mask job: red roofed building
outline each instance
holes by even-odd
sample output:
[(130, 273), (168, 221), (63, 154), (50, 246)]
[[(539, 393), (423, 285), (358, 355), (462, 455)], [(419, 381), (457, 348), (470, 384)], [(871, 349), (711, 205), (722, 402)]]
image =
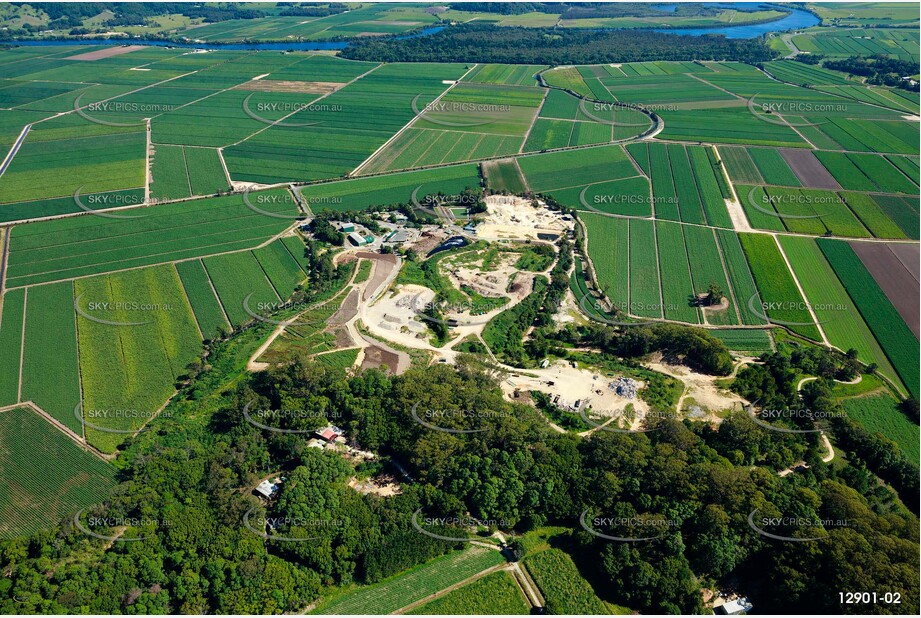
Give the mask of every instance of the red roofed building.
[(322, 430), (318, 430), (316, 433), (317, 436), (327, 441), (333, 441), (343, 433), (338, 427), (330, 426)]

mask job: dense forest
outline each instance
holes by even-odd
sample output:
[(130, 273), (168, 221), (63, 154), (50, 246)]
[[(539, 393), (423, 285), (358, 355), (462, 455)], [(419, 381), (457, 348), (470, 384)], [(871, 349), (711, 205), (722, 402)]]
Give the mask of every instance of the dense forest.
[[(107, 541), (84, 535), (71, 521), (27, 539), (0, 542), (0, 611), (7, 613), (276, 613), (301, 611), (323, 594), (326, 586), (374, 582), (462, 545), (419, 534), (411, 523), (418, 508), (433, 517), (478, 518), (515, 536), (551, 523), (572, 530), (560, 540), (604, 599), (647, 613), (702, 613), (702, 586), (738, 585), (764, 613), (839, 613), (838, 590), (901, 591), (902, 605), (881, 610), (918, 613), (918, 520), (874, 473), (887, 474), (859, 439), (840, 443), (847, 463), (823, 464), (818, 433), (793, 434), (765, 429), (742, 411), (730, 415), (718, 427), (661, 416), (647, 422), (649, 432), (628, 434), (600, 431), (589, 438), (553, 432), (535, 408), (506, 400), (498, 385), (504, 372), (477, 357), (462, 357), (457, 366), (436, 365), (393, 376), (374, 370), (354, 375), (299, 357), (262, 373), (246, 373), (246, 361), (273, 326), (260, 322), (212, 345), (199, 370), (149, 430), (124, 443), (120, 483), (110, 500), (87, 514), (104, 522), (138, 522), (134, 542)], [(546, 339), (565, 355), (566, 344), (595, 348), (597, 363), (632, 363), (654, 351), (706, 373), (726, 376), (732, 363), (724, 346), (700, 329), (671, 325), (625, 328), (569, 325)], [(821, 377), (808, 392), (809, 405), (820, 411), (835, 405), (828, 393), (832, 379), (861, 370), (848, 354), (786, 345), (738, 374), (733, 389), (774, 406), (799, 405), (793, 381), (804, 372)], [(379, 454), (380, 458), (356, 464), (337, 453), (308, 448), (309, 430), (331, 422), (343, 428), (352, 444)], [(399, 495), (384, 497), (356, 492), (346, 484), (351, 477), (366, 477), (397, 464), (406, 472)], [(304, 294), (319, 299), (348, 278), (317, 244), (306, 248), (318, 274)], [(782, 542), (757, 534), (748, 523), (755, 511), (763, 516), (829, 524), (806, 528), (787, 526), (772, 532), (796, 538), (821, 536), (816, 542)], [(640, 537), (656, 531), (650, 542), (610, 542), (579, 527), (584, 514), (630, 522), (601, 532)], [(441, 414), (438, 426), (474, 433), (437, 432), (413, 420), (418, 409), (478, 411), (474, 414)], [(250, 491), (261, 480), (277, 473), (286, 477), (274, 502), (261, 502)], [(273, 432), (250, 424), (246, 410), (300, 411), (271, 417)], [(899, 488), (908, 504), (917, 504), (917, 484)], [(125, 530), (112, 523), (94, 531), (113, 538)], [(801, 460), (809, 466), (782, 478), (777, 472)], [(465, 529), (433, 528), (451, 537), (464, 536)]]
[(758, 39), (729, 39), (720, 35), (688, 36), (647, 31), (619, 30), (589, 30), (558, 28), (503, 27), (480, 24), (466, 24), (446, 29), (430, 36), (405, 39), (369, 39), (352, 42), (340, 55), (349, 59), (391, 62), (441, 62), (543, 64), (586, 64), (664, 60), (729, 60), (754, 63), (770, 60), (778, 54)]
[(852, 56), (845, 59), (829, 60), (824, 61), (824, 67), (858, 76), (866, 77), (867, 83), (881, 85), (900, 87), (917, 91), (919, 86), (916, 81), (913, 87), (902, 77), (910, 77), (918, 73), (918, 63), (896, 59), (881, 55), (874, 55), (869, 57), (857, 56)]
[(267, 15), (263, 11), (239, 6), (229, 3), (212, 4), (198, 3), (168, 2), (117, 2), (113, 3), (91, 2), (60, 3), (56, 2), (14, 2), (13, 5), (27, 4), (46, 13), (50, 20), (47, 25), (37, 26), (23, 24), (22, 28), (26, 30), (33, 29), (40, 30), (77, 28), (83, 26), (84, 19), (92, 18), (106, 11), (111, 11), (114, 16), (101, 24), (107, 26), (119, 26), (144, 25), (148, 18), (170, 14), (181, 14), (191, 18), (202, 18), (206, 22), (217, 22), (232, 19), (253, 19)]

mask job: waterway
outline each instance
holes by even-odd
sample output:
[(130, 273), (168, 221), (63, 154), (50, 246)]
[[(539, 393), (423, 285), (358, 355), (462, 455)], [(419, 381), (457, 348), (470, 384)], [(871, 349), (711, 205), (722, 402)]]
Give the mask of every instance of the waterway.
[[(784, 7), (791, 12), (790, 14), (778, 20), (763, 23), (732, 26), (718, 26), (694, 28), (670, 28), (656, 29), (652, 31), (697, 36), (709, 34), (721, 34), (731, 39), (745, 39), (758, 38), (769, 32), (781, 32), (806, 28), (818, 25), (821, 20), (810, 12), (788, 6)], [(704, 3), (710, 6), (733, 8), (745, 7), (749, 9), (756, 7), (766, 11), (774, 7), (751, 3)]]
[[(317, 42), (246, 42), (222, 44), (185, 42), (126, 38), (106, 39), (38, 40), (10, 41), (13, 45), (33, 46), (112, 45), (140, 45), (196, 49), (300, 51), (340, 50), (349, 45), (349, 41)], [(769, 32), (780, 32), (811, 27), (820, 23), (820, 19), (807, 11), (786, 6), (790, 14), (778, 20), (764, 23), (733, 26), (718, 26), (694, 28), (671, 28), (653, 29), (651, 31), (693, 36), (709, 34), (721, 34), (732, 39), (744, 39), (760, 37)], [(768, 9), (772, 7), (757, 3), (712, 2), (705, 5), (729, 8)], [(416, 33), (397, 37), (399, 40), (432, 35), (443, 30), (443, 25), (423, 29)], [(653, 7), (666, 12), (674, 12), (678, 5), (671, 4), (658, 4)]]

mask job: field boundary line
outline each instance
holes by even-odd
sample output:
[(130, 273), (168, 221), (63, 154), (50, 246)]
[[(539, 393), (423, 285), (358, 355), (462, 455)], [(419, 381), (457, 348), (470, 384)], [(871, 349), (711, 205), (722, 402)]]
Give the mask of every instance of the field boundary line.
[[(619, 178), (611, 178), (586, 184), (580, 184), (569, 186), (548, 188), (543, 190), (542, 192), (567, 190), (581, 187), (590, 186), (611, 182), (616, 182), (638, 178), (648, 178), (643, 174)], [(638, 217), (635, 215), (622, 215), (625, 216), (629, 216), (635, 218), (650, 218), (648, 217)], [(612, 213), (597, 213), (600, 214), (614, 214)], [(589, 211), (581, 211), (585, 213)]]
[(410, 610), (414, 609), (431, 601), (438, 599), (455, 590), (494, 572), (506, 569), (508, 565), (500, 563), (477, 573), (451, 585), (439, 591), (391, 612), (391, 615), (401, 615)]
[[(350, 85), (363, 78), (383, 66), (385, 63), (379, 63), (367, 71), (355, 77), (336, 90), (324, 94), (310, 101), (307, 105), (311, 106), (337, 92), (344, 90)], [(283, 116), (274, 122), (243, 138), (238, 141), (223, 147), (234, 147), (277, 125), (283, 121), (304, 110), (302, 109), (296, 109), (290, 113)], [(297, 62), (291, 64), (297, 64)]]
[[(834, 85), (822, 84), (810, 84), (818, 91), (839, 98), (847, 100), (855, 101), (860, 104), (864, 104), (869, 106), (876, 107), (890, 111), (903, 112), (906, 110), (886, 106), (871, 102), (858, 99), (855, 97), (846, 96), (837, 92), (829, 92), (825, 90), (819, 90), (816, 86), (834, 87)], [(756, 66), (755, 68), (762, 72), (770, 79), (781, 83), (803, 89), (802, 85), (797, 84), (780, 79), (776, 77), (768, 71), (760, 68)], [(840, 84), (837, 86), (848, 86), (861, 87), (863, 84), (855, 83), (849, 83), (847, 84)], [(797, 54), (795, 53), (785, 57), (784, 59), (790, 58)], [(792, 42), (792, 36), (789, 43), (795, 46)], [(783, 43), (788, 43), (785, 39)]]
[[(143, 265), (103, 271), (90, 274), (82, 275), (26, 284), (15, 286), (9, 289), (17, 289), (45, 285), (49, 285), (63, 281), (72, 281), (107, 274), (123, 272), (156, 266), (171, 263), (177, 263), (189, 261), (196, 259), (203, 259), (216, 256), (225, 255), (247, 251), (262, 247), (281, 236), (280, 234), (257, 246), (218, 252), (178, 259), (161, 261)], [(210, 245), (207, 247), (216, 247), (227, 243), (219, 243), (214, 245)], [(157, 254), (153, 256), (164, 254)]]
[[(855, 154), (866, 154), (886, 156), (887, 155), (909, 157), (917, 157), (919, 154), (902, 152), (859, 150), (847, 150), (843, 148), (811, 148), (793, 144), (780, 145), (762, 144), (753, 144), (722, 142), (717, 140), (707, 141), (702, 141), (699, 139), (693, 139), (683, 140), (672, 138), (660, 138), (655, 140), (658, 143), (677, 143), (687, 145), (708, 145), (728, 147), (753, 148), (784, 149), (795, 149), (805, 151), (820, 151)], [(898, 122), (894, 120), (883, 120), (875, 119), (874, 122)], [(579, 147), (579, 148), (590, 147), (590, 146)], [(810, 188), (808, 187), (797, 187), (800, 188)]]
[(3, 240), (2, 253), (0, 256), (0, 299), (5, 292), (6, 288), (6, 276), (8, 261), (10, 242), (10, 238), (12, 234), (12, 227), (6, 228), (0, 227), (0, 234)]
[(744, 324), (736, 296), (730, 272), (727, 267), (726, 261), (721, 243), (715, 228), (711, 232), (718, 252), (723, 270), (729, 290), (729, 294), (733, 304), (733, 308), (739, 325)]
[(24, 126), (19, 135), (0, 165), (0, 176), (1, 178), (20, 149), (26, 137), (31, 129), (32, 125), (31, 123)]
[(525, 593), (525, 597), (532, 607), (546, 607), (546, 601), (541, 590), (534, 580), (526, 565), (522, 567), (520, 562), (514, 562), (511, 568), (513, 575), (518, 583), (523, 589)]
[[(77, 371), (79, 395), (80, 399), (79, 401), (81, 413), (80, 417), (81, 431), (83, 435), (83, 439), (86, 440), (86, 431), (85, 418), (83, 412), (83, 405), (84, 401), (82, 375), (82, 365), (80, 362), (80, 337), (79, 320), (77, 315), (77, 311), (74, 311), (74, 321), (78, 371)], [(76, 291), (74, 282), (71, 282), (71, 294), (76, 299)]]
[(517, 157), (513, 157), (512, 160), (517, 173), (522, 182), (523, 187), (525, 188), (528, 193), (531, 193), (531, 190), (529, 182), (520, 167)]
[[(392, 143), (417, 121), (423, 114), (425, 110), (420, 111), (411, 119), (398, 131), (356, 167), (350, 172), (346, 174), (347, 179), (358, 175), (363, 168), (376, 156)], [(435, 104), (439, 101), (449, 92), (459, 84), (463, 82), (464, 78), (477, 68), (480, 63), (476, 63), (456, 80), (446, 89), (432, 101), (429, 105)]]
[(546, 101), (547, 96), (551, 89), (544, 89), (540, 105), (537, 106), (535, 114), (531, 120), (527, 131), (525, 134), (518, 152), (521, 154), (538, 119), (540, 119), (540, 113)]
[(798, 278), (796, 273), (777, 236), (772, 234), (772, 238), (781, 255), (790, 274), (801, 296), (805, 302), (810, 315), (821, 337), (824, 344), (829, 347), (833, 347), (828, 338), (811, 304), (807, 295)]
[[(645, 173), (628, 148), (624, 147), (623, 149), (632, 164), (639, 175), (645, 178), (651, 182), (651, 178)], [(648, 145), (646, 146), (647, 152), (647, 165), (648, 163)], [(613, 127), (612, 130), (613, 133)]]
[[(152, 162), (151, 157), (151, 124), (150, 117), (146, 119), (145, 152), (145, 174), (144, 197), (144, 204), (148, 204), (150, 201), (150, 186), (152, 179), (151, 166)], [(184, 150), (183, 152), (183, 159), (184, 157)]]
[(218, 293), (214, 285), (207, 267), (203, 258), (197, 258), (200, 263), (208, 281), (209, 286), (216, 299), (217, 300), (223, 316), (231, 332), (234, 328), (234, 326), (228, 315), (224, 306), (224, 302)]
[(284, 302), (287, 298), (282, 298), (280, 293), (266, 271), (265, 268), (260, 261), (255, 253), (251, 250), (252, 257), (255, 261), (259, 268), (279, 302)]
[(63, 116), (72, 114), (78, 110), (83, 110), (92, 105), (99, 105), (119, 98), (128, 96), (144, 90), (158, 86), (168, 82), (176, 80), (199, 72), (201, 69), (200, 69), (169, 78), (150, 84), (141, 87), (134, 90), (123, 93), (98, 101), (84, 105), (79, 108), (57, 113), (42, 119), (36, 121), (32, 124), (37, 124)]
[[(819, 148), (810, 140), (795, 126), (790, 123), (783, 115), (778, 113), (777, 115), (784, 123), (787, 126), (791, 129), (805, 141), (814, 150), (819, 150)], [(761, 174), (761, 170), (759, 169), (759, 174)]]
[(42, 418), (69, 438), (80, 448), (106, 462), (109, 463), (117, 456), (114, 454), (107, 454), (100, 451), (52, 416), (31, 400), (0, 407), (0, 413), (8, 412), (16, 409), (25, 408)]
[(26, 327), (28, 288), (24, 288), (23, 310), (21, 332), (20, 350), (17, 401), (21, 403), (22, 399), (23, 368), (24, 352)]
[(708, 144), (704, 147), (712, 148), (715, 154), (716, 160), (719, 164), (719, 170), (728, 186), (732, 197), (727, 205), (727, 200), (723, 198), (724, 204), (735, 232), (749, 232), (753, 230), (750, 222), (739, 199), (733, 183), (728, 173), (725, 162), (722, 158), (719, 148), (715, 145)]
[(195, 195), (194, 190), (192, 188), (190, 172), (184, 146), (180, 146), (182, 154), (183, 163), (188, 187), (189, 187), (190, 196)]
[(173, 271), (179, 281), (180, 287), (182, 288), (184, 297), (189, 308), (201, 340), (204, 342), (205, 337), (198, 322), (198, 318), (195, 313), (194, 309), (191, 305), (191, 300), (190, 302), (188, 291), (176, 267), (176, 263), (170, 263)]
[(217, 151), (219, 160), (222, 166), (224, 172), (225, 178), (229, 187), (233, 190), (233, 181), (230, 175), (223, 153), (223, 147), (220, 147), (216, 149)]

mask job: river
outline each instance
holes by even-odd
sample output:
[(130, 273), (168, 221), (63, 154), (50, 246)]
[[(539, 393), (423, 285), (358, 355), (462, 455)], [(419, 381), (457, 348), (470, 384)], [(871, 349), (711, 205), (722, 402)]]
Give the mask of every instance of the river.
[[(791, 13), (778, 20), (756, 24), (732, 26), (720, 26), (693, 28), (670, 28), (656, 29), (652, 31), (659, 32), (698, 36), (708, 34), (721, 34), (731, 39), (745, 39), (758, 38), (769, 32), (779, 32), (806, 28), (818, 25), (821, 20), (810, 12), (788, 6), (784, 6)], [(743, 6), (749, 8), (756, 6), (766, 10), (772, 7), (757, 3), (704, 3), (708, 5), (729, 8), (736, 8)]]
[[(255, 42), (222, 44), (182, 42), (126, 38), (107, 39), (37, 40), (9, 41), (12, 45), (33, 46), (107, 45), (141, 45), (195, 49), (302, 51), (341, 50), (349, 45), (349, 41), (321, 42)], [(786, 6), (791, 13), (784, 18), (765, 23), (733, 26), (718, 26), (694, 28), (673, 28), (651, 29), (657, 32), (696, 36), (707, 34), (721, 34), (732, 39), (758, 38), (768, 32), (778, 32), (811, 27), (820, 23), (819, 18), (806, 11)], [(424, 29), (416, 33), (397, 37), (399, 40), (431, 35), (444, 30), (443, 25)], [(753, 7), (769, 8), (760, 3), (723, 3), (716, 2), (703, 4), (728, 8)], [(673, 12), (676, 5), (660, 4), (654, 6), (666, 12)]]

